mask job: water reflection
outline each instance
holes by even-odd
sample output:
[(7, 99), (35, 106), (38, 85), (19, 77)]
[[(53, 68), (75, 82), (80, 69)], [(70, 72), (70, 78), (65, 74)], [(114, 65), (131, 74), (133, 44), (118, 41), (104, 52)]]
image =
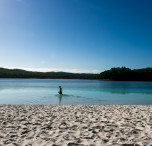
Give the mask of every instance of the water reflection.
[(62, 98), (62, 94), (59, 94), (59, 105), (61, 105)]
[(149, 95), (152, 94), (152, 91), (147, 89), (147, 90), (142, 89), (138, 90), (135, 89), (133, 90), (134, 89), (130, 90), (129, 89), (127, 90), (123, 89), (125, 90), (121, 89), (108, 89), (110, 90), (106, 89), (106, 90), (102, 90), (102, 92), (105, 92), (113, 94), (123, 94), (121, 95), (130, 94), (145, 94)]

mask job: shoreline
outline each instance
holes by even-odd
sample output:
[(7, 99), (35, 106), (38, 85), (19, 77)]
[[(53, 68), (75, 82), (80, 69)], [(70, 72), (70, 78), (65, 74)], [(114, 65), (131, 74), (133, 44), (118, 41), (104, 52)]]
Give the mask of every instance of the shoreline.
[(54, 144), (60, 146), (69, 145), (76, 145), (78, 144), (82, 146), (93, 145), (124, 145), (126, 144), (147, 145), (145, 146), (152, 145), (152, 105), (0, 105), (0, 145), (11, 145), (11, 144), (19, 146), (24, 145), (45, 145), (50, 146)]

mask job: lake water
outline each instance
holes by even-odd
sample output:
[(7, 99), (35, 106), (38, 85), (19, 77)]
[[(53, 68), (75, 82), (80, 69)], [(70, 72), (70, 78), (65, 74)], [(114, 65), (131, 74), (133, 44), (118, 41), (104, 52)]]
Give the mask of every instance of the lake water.
[[(125, 81), (127, 82), (121, 81), (107, 81), (91, 80), (87, 80), (55, 79), (0, 79), (0, 104), (126, 104), (139, 105), (137, 104), (146, 105), (152, 105), (152, 82), (143, 82)], [(63, 95), (59, 97), (58, 93), (59, 89), (58, 86), (62, 86), (63, 91)]]

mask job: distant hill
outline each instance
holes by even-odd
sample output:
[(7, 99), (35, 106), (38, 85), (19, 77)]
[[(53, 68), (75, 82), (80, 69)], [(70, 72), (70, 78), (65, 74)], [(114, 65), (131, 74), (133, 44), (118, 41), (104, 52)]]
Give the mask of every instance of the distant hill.
[(99, 78), (100, 79), (112, 80), (127, 81), (152, 81), (152, 68), (136, 69), (131, 70), (131, 69), (124, 67), (119, 68), (119, 67), (117, 68), (111, 68), (110, 70), (106, 70), (106, 71), (100, 73)]
[(0, 78), (29, 78), (48, 79), (94, 79), (107, 80), (126, 81), (152, 81), (152, 68), (134, 69), (132, 70), (128, 68), (124, 67), (119, 67), (117, 68), (112, 68), (109, 70), (104, 71), (99, 74), (80, 73), (56, 72), (35, 72), (18, 69), (12, 69), (0, 68)]
[(35, 72), (29, 71), (18, 69), (12, 69), (0, 68), (0, 78), (37, 78), (42, 79), (40, 78), (47, 79), (99, 79), (98, 74), (94, 74), (82, 73), (76, 73), (60, 72)]

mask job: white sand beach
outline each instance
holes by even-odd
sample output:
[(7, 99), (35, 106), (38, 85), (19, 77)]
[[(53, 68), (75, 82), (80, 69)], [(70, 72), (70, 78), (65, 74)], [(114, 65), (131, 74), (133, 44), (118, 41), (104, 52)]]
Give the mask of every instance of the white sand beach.
[(36, 146), (40, 145), (45, 146), (72, 146), (76, 145), (83, 146), (95, 145), (99, 146), (120, 145), (143, 145), (147, 146), (152, 145), (152, 106), (130, 105), (60, 105), (62, 106), (56, 105), (0, 105), (0, 146), (10, 145), (21, 146), (29, 145)]

